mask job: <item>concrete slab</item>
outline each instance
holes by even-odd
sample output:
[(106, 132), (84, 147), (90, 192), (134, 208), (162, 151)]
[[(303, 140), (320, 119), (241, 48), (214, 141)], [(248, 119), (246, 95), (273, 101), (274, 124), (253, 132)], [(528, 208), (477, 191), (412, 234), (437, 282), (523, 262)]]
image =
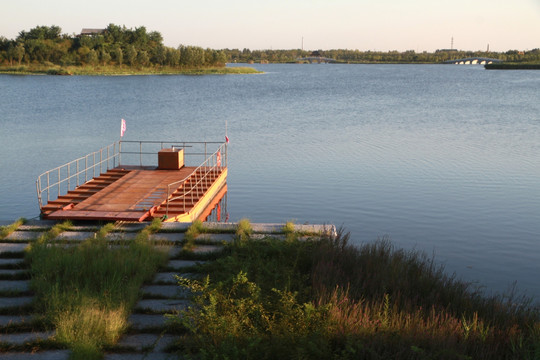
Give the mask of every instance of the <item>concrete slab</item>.
[(166, 347), (177, 339), (177, 336), (171, 335), (143, 334), (135, 334), (133, 335), (129, 335), (123, 336), (118, 345), (127, 347), (132, 348), (138, 351), (148, 352), (146, 359), (153, 359), (153, 355), (156, 353), (162, 353), (166, 348)]
[(28, 219), (24, 225), (25, 226), (45, 227), (52, 227), (58, 223), (60, 223), (59, 221), (53, 220), (32, 219), (31, 219), (29, 221)]
[(53, 350), (55, 351), (29, 352), (12, 352), (2, 353), (1, 356), (2, 360), (68, 360), (72, 351), (66, 350)]
[(13, 241), (34, 241), (38, 239), (42, 234), (42, 232), (36, 231), (16, 231), (12, 233), (7, 237), (6, 236), (6, 240)]
[(135, 334), (133, 335), (127, 335), (123, 336), (117, 344), (118, 346), (127, 347), (131, 348), (137, 351), (149, 350), (153, 349), (158, 342), (160, 335), (158, 334)]
[(24, 259), (20, 258), (0, 258), (0, 268), (6, 266), (14, 266), (18, 265), (20, 266), (24, 263)]
[(150, 329), (163, 328), (166, 323), (166, 317), (162, 314), (131, 314), (128, 320), (132, 328), (139, 331)]
[(193, 253), (198, 254), (206, 254), (218, 252), (222, 251), (224, 247), (221, 245), (196, 245), (192, 250)]
[(29, 291), (29, 281), (21, 280), (0, 280), (0, 291), (5, 291), (22, 292)]
[(168, 249), (167, 250), (170, 258), (174, 258), (178, 256), (183, 251), (182, 247), (178, 246), (170, 246), (166, 248)]
[(260, 240), (272, 238), (273, 239), (281, 240), (285, 240), (286, 239), (286, 235), (281, 234), (261, 233), (256, 233), (251, 235), (251, 239), (254, 240)]
[(135, 307), (138, 310), (145, 311), (149, 311), (155, 313), (161, 313), (161, 314), (185, 309), (189, 306), (190, 302), (188, 300), (178, 299), (166, 299), (162, 300), (152, 299), (142, 300), (137, 303)]
[(210, 222), (207, 222), (203, 223), (204, 228), (219, 231), (230, 231), (235, 232), (237, 229), (237, 223), (230, 223)]
[(185, 232), (191, 225), (191, 223), (182, 223), (170, 222), (166, 222), (161, 224), (161, 230), (168, 231), (172, 231)]
[(56, 334), (53, 332), (31, 332), (29, 333), (24, 333), (4, 334), (0, 334), (0, 342), (2, 342), (17, 345), (21, 345), (34, 342), (40, 340), (45, 340), (50, 338)]
[(90, 238), (94, 238), (95, 234), (94, 232), (82, 231), (63, 231), (56, 239), (56, 240), (77, 241), (82, 241), (86, 240)]
[(235, 235), (236, 234), (231, 234), (227, 233), (223, 234), (203, 233), (205, 234), (201, 234), (196, 238), (195, 242), (212, 242), (217, 243), (226, 242), (230, 242), (234, 241)]
[(149, 358), (146, 353), (107, 353), (106, 355), (105, 353), (103, 359), (106, 360), (154, 360), (154, 358)]
[(188, 290), (177, 285), (149, 285), (141, 287), (141, 291), (142, 293), (148, 296), (159, 297), (164, 297), (172, 299), (180, 299), (189, 297), (190, 293)]
[(25, 270), (11, 269), (0, 269), (0, 276), (4, 277), (13, 276), (20, 276), (20, 275), (25, 273), (29, 271)]
[(28, 243), (18, 242), (16, 243), (0, 243), (0, 255), (1, 253), (14, 252), (23, 252), (29, 245)]
[(181, 355), (176, 354), (164, 353), (157, 353), (151, 352), (153, 353), (130, 353), (108, 354), (104, 354), (104, 360), (173, 360), (184, 359)]
[(175, 243), (179, 243), (184, 241), (184, 233), (156, 233), (151, 235), (150, 234), (150, 239), (154, 241), (163, 241)]
[(283, 229), (285, 225), (284, 223), (252, 223), (251, 225), (253, 232), (260, 233), (283, 233)]
[(303, 225), (295, 225), (295, 230), (297, 231), (323, 235), (336, 236), (337, 234), (337, 229), (335, 225), (329, 224), (318, 225), (312, 224), (313, 225), (305, 224)]
[(31, 304), (33, 300), (33, 297), (0, 297), (0, 308), (14, 308)]
[(205, 261), (185, 260), (172, 260), (168, 262), (167, 266), (173, 269), (178, 270), (190, 267), (198, 265), (196, 264), (201, 264), (207, 262)]
[(159, 283), (176, 284), (176, 280), (175, 275), (179, 274), (176, 272), (162, 272), (156, 274), (153, 280), (153, 283)]
[(200, 274), (191, 273), (171, 272), (162, 272), (156, 274), (153, 280), (153, 283), (168, 284), (177, 284), (176, 275), (184, 277), (190, 279), (194, 279), (201, 278)]
[(157, 343), (152, 353), (148, 354), (150, 359), (152, 355), (156, 353), (162, 353), (166, 350), (168, 346), (174, 343), (178, 338), (178, 336), (172, 335), (164, 335), (159, 338)]
[(112, 232), (107, 234), (106, 238), (111, 241), (119, 241), (132, 240), (136, 238), (137, 234), (138, 233), (128, 232)]
[(8, 315), (0, 315), (0, 326), (6, 326), (12, 324), (19, 324), (28, 323), (32, 321), (34, 319), (30, 316), (26, 316)]
[(141, 223), (137, 223), (119, 222), (115, 227), (115, 229), (126, 232), (138, 232), (143, 229), (150, 224), (145, 222)]

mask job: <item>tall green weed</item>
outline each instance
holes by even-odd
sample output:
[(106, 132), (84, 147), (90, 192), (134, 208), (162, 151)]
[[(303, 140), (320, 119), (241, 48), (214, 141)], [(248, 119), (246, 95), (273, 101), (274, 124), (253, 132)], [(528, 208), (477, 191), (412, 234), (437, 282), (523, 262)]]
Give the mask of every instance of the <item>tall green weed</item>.
[(537, 309), (515, 303), (516, 297), (486, 297), (477, 289), (446, 274), (445, 270), (424, 254), (395, 249), (388, 238), (357, 247), (349, 244), (350, 237), (341, 230), (337, 236), (311, 241), (265, 239), (253, 240), (242, 231), (237, 241), (227, 246), (221, 259), (200, 268), (210, 275), (204, 282), (180, 279), (179, 283), (195, 292), (194, 305), (177, 318), (189, 332), (177, 345), (183, 352), (205, 359), (253, 358), (270, 359), (290, 358), (329, 359), (399, 359), (534, 359), (540, 352), (540, 317)]
[[(167, 254), (158, 250), (147, 240), (148, 234), (126, 242), (126, 246), (109, 246), (105, 234), (112, 229), (111, 225), (107, 225), (95, 235), (76, 246), (66, 246), (52, 245), (52, 232), (33, 245), (27, 256), (31, 266), (31, 286), (36, 295), (36, 310), (44, 314), (47, 321), (56, 331), (58, 340), (68, 345), (74, 352), (74, 358), (85, 359), (101, 358), (101, 347), (114, 344), (125, 328), (128, 315), (138, 298), (139, 287), (155, 273), (158, 267), (166, 261)], [(153, 229), (146, 229), (147, 233)]]

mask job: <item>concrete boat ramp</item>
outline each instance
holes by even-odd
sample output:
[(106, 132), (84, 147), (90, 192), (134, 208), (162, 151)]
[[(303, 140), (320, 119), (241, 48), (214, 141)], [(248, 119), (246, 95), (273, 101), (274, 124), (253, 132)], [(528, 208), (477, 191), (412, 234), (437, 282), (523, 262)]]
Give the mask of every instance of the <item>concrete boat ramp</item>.
[[(196, 240), (196, 245), (187, 259), (181, 249), (184, 242), (184, 234), (190, 223), (163, 223), (160, 231), (152, 235), (152, 239), (169, 246), (169, 261), (154, 277), (150, 283), (144, 284), (140, 291), (140, 299), (129, 319), (129, 329), (113, 349), (105, 354), (105, 360), (176, 359), (178, 355), (165, 352), (167, 346), (178, 339), (178, 335), (170, 332), (166, 319), (166, 314), (174, 314), (190, 304), (190, 294), (176, 284), (176, 275), (194, 277), (190, 270), (204, 260), (197, 260), (197, 256), (203, 258), (206, 254), (221, 251), (225, 244), (234, 240), (237, 223), (204, 223), (205, 229), (211, 229), (212, 233), (201, 234)], [(34, 296), (30, 288), (29, 266), (24, 259), (25, 250), (44, 233), (57, 223), (55, 220), (29, 221), (0, 241), (0, 358), (10, 360), (24, 360), (28, 359), (43, 360), (60, 360), (69, 358), (71, 352), (67, 349), (55, 350), (40, 350), (40, 344), (48, 340), (54, 341), (55, 335), (54, 331), (29, 331), (35, 318), (33, 311)], [(100, 226), (96, 224), (88, 223), (75, 225), (57, 237), (58, 243), (66, 246), (79, 243), (95, 235)], [(116, 246), (121, 246), (122, 241), (133, 238), (148, 224), (120, 222), (115, 225), (115, 230), (107, 235), (109, 240)], [(254, 238), (261, 238), (270, 236), (285, 239), (283, 229), (285, 224), (252, 224)], [(333, 225), (295, 225), (295, 231), (310, 233), (309, 237), (320, 236), (324, 234), (335, 234), (336, 230)], [(9, 224), (4, 222), (0, 226)]]

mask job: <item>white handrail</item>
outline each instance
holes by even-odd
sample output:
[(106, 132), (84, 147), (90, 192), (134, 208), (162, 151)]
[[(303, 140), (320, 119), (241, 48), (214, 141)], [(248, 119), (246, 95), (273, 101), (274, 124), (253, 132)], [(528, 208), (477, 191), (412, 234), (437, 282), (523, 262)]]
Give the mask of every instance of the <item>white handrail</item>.
[[(89, 171), (91, 175), (91, 179), (95, 177), (97, 167), (101, 175), (103, 168), (110, 169), (116, 167), (117, 159), (119, 156), (119, 143), (115, 142), (97, 151), (45, 172), (38, 176), (36, 183), (37, 196), (40, 209), (44, 207), (43, 200), (43, 195), (46, 191), (46, 201), (49, 202), (51, 197), (51, 191), (56, 188), (56, 198), (72, 190), (72, 185), (77, 186), (88, 181)], [(84, 182), (80, 179), (82, 174), (84, 174)], [(99, 153), (99, 159), (95, 158)], [(76, 180), (73, 184), (72, 181), (75, 178)], [(51, 184), (51, 176), (53, 179)]]
[[(185, 199), (187, 195), (193, 194), (197, 197), (202, 196), (201, 183), (207, 186), (213, 182), (209, 178), (211, 174), (218, 176), (223, 169), (227, 167), (227, 143), (222, 143), (216, 151), (212, 154), (188, 176), (181, 180), (168, 184), (167, 188), (166, 215), (168, 219), (169, 211), (169, 206), (170, 202), (184, 198)], [(186, 183), (195, 176), (197, 180), (188, 188), (186, 187)], [(182, 192), (180, 195), (173, 197), (172, 196), (178, 189)], [(186, 201), (183, 201), (183, 212), (186, 213)]]

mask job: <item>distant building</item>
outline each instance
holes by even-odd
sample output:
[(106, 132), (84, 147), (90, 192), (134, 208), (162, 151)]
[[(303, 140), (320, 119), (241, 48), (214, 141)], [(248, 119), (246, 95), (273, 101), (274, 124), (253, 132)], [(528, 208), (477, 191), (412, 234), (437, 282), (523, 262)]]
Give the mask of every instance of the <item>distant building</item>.
[(434, 52), (456, 52), (459, 50), (455, 49), (438, 49)]
[(103, 34), (106, 30), (107, 29), (95, 29), (83, 28), (80, 34), (80, 36), (90, 36)]
[(310, 57), (322, 57), (322, 53), (321, 55), (320, 51), (313, 51), (310, 55)]

